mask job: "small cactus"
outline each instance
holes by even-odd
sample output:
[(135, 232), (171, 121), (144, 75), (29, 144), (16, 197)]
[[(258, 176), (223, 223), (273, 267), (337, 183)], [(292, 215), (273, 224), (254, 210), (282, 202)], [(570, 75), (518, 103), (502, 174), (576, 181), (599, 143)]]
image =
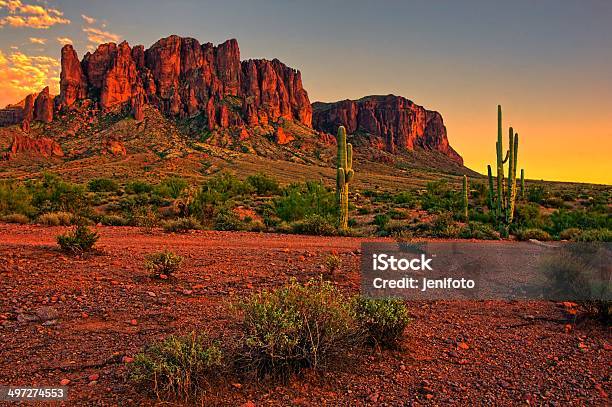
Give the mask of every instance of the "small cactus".
[(352, 145), (346, 142), (346, 130), (344, 126), (340, 126), (338, 130), (337, 143), (337, 177), (336, 194), (338, 209), (338, 229), (345, 232), (348, 228), (348, 198), (349, 184), (353, 177), (354, 173), (352, 166)]

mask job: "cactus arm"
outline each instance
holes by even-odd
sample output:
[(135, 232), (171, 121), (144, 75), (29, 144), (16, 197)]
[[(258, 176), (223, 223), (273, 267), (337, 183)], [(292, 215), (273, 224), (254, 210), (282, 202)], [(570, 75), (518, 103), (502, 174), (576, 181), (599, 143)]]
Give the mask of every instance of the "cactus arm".
[(509, 185), (510, 191), (509, 214), (508, 224), (512, 223), (513, 220), (516, 200), (517, 187), (516, 182), (517, 159), (518, 153), (518, 133), (515, 133), (513, 141), (513, 153), (512, 157), (513, 159), (511, 164), (512, 166), (512, 183), (510, 187)]

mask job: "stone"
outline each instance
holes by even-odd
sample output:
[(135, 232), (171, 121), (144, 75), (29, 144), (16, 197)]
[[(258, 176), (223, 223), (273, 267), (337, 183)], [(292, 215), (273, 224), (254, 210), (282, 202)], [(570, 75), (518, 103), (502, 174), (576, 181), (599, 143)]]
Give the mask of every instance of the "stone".
[(86, 98), (87, 96), (87, 81), (82, 69), (81, 64), (78, 58), (77, 54), (72, 45), (68, 44), (63, 46), (61, 53), (60, 97), (60, 107), (69, 107), (73, 105), (75, 101)]
[(53, 99), (50, 95), (49, 91), (49, 87), (47, 86), (39, 93), (34, 102), (33, 115), (33, 119), (47, 123), (53, 122), (54, 108), (54, 103)]

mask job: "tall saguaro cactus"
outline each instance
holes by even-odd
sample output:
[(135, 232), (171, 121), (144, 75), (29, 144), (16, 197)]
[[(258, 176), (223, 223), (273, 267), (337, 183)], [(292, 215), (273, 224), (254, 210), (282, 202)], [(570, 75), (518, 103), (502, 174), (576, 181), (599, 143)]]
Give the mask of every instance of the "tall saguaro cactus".
[[(498, 221), (500, 232), (507, 237), (509, 229), (514, 217), (515, 204), (517, 192), (516, 178), (518, 151), (518, 133), (515, 133), (512, 127), (509, 128), (509, 145), (504, 159), (503, 152), (503, 146), (502, 135), (503, 131), (502, 120), (502, 110), (500, 105), (498, 105), (498, 129), (496, 146), (497, 166), (497, 192), (495, 198), (493, 195), (493, 180), (491, 166), (488, 166), (489, 190), (489, 205), (492, 210), (495, 210), (495, 214)], [(508, 170), (507, 185), (504, 185), (504, 164), (508, 161)], [(521, 194), (523, 194), (523, 172), (521, 169)]]
[(468, 187), (468, 182), (467, 177), (465, 174), (463, 177), (462, 195), (463, 199), (463, 211), (464, 219), (466, 222), (469, 220), (468, 207), (468, 196), (469, 192)]
[(344, 231), (348, 229), (348, 199), (349, 184), (353, 177), (354, 173), (352, 166), (352, 145), (346, 142), (346, 130), (344, 126), (340, 126), (338, 130), (337, 141), (337, 175), (336, 179), (337, 183), (336, 188), (336, 194), (338, 209), (338, 229)]

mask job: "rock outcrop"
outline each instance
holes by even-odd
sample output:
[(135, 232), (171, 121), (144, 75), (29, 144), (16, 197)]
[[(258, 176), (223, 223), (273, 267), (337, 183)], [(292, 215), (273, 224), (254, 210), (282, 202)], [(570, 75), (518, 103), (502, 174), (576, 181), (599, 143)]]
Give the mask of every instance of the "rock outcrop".
[(30, 123), (35, 120), (49, 123), (53, 120), (54, 114), (54, 97), (49, 92), (49, 87), (45, 87), (39, 94), (32, 94), (28, 95), (20, 102), (14, 105), (10, 105), (3, 109), (0, 109), (0, 126), (4, 126), (20, 124), (24, 131), (28, 131), (30, 127)]
[(47, 123), (53, 122), (54, 108), (54, 100), (51, 96), (49, 91), (49, 87), (45, 87), (38, 95), (34, 101), (33, 112), (33, 119)]
[(57, 157), (62, 157), (64, 154), (59, 144), (50, 138), (44, 137), (36, 139), (26, 135), (15, 135), (12, 141), (8, 151), (3, 154), (3, 158), (8, 159), (14, 158), (16, 155), (23, 154), (27, 154), (31, 156), (44, 158)]
[(236, 39), (229, 40), (215, 47), (211, 43), (201, 44), (196, 39), (171, 36), (160, 40), (147, 50), (142, 46), (130, 47), (127, 42), (102, 44), (92, 53), (87, 53), (80, 64), (76, 64), (76, 54), (70, 45), (63, 46), (62, 55), (62, 76), (60, 102), (60, 107), (70, 107), (76, 100), (88, 98), (98, 101), (103, 112), (128, 103), (137, 121), (144, 118), (143, 105), (150, 104), (169, 116), (190, 117), (203, 113), (207, 118), (209, 129), (248, 125), (249, 126), (273, 124), (282, 118), (298, 121), (310, 127), (312, 123), (312, 109), (307, 93), (303, 88), (300, 73), (276, 60), (256, 60), (240, 61), (240, 52)]
[[(385, 96), (368, 96), (358, 100), (347, 100), (331, 103), (323, 103), (317, 102), (313, 104), (313, 127), (318, 130), (334, 134), (339, 125), (344, 125), (349, 134), (364, 133), (375, 138), (380, 138), (384, 149), (392, 153), (403, 150), (413, 150), (417, 148), (439, 151), (458, 163), (463, 165), (463, 159), (449, 144), (446, 131), (442, 117), (438, 112), (428, 110), (403, 97), (391, 95)], [(377, 140), (372, 140), (374, 146)]]

